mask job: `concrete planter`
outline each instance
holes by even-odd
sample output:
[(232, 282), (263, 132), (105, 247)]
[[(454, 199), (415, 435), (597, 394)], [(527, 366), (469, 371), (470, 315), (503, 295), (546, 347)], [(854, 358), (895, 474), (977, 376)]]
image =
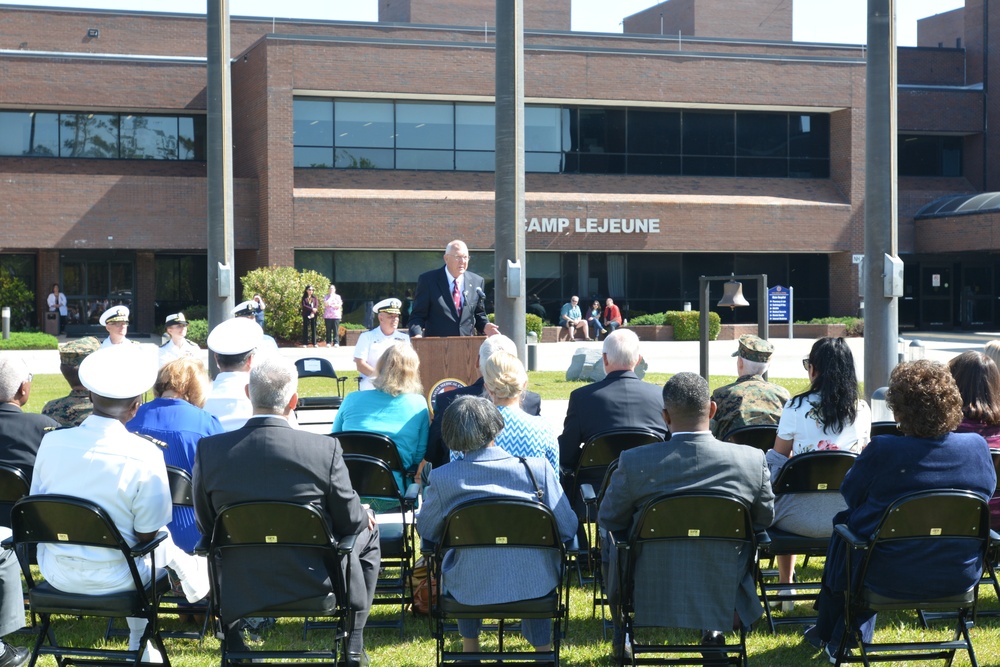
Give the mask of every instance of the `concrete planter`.
[(638, 325), (626, 327), (635, 332), (641, 341), (674, 341), (674, 327), (670, 325)]
[[(846, 325), (840, 324), (797, 324), (792, 328), (795, 339), (816, 339), (824, 337), (842, 337), (846, 335)], [(723, 324), (719, 335), (718, 340), (737, 340), (742, 334), (758, 334), (758, 324)], [(770, 324), (768, 328), (769, 338), (788, 338), (788, 324)]]

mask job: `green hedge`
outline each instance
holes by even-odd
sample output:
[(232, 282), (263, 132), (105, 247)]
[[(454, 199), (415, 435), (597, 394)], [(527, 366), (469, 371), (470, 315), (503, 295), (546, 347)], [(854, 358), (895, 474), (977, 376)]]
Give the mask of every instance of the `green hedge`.
[[(666, 311), (665, 316), (665, 324), (673, 326), (674, 340), (683, 341), (700, 340), (700, 313), (696, 311)], [(709, 325), (708, 340), (716, 340), (721, 330), (721, 319), (718, 313), (713, 311), (708, 313)]]
[(814, 318), (806, 322), (799, 321), (795, 324), (817, 324), (821, 325), (838, 324), (844, 324), (846, 327), (846, 336), (851, 337), (863, 337), (864, 333), (864, 319), (855, 317), (846, 316), (842, 317), (832, 317)]
[[(535, 332), (540, 342), (542, 335), (542, 331), (544, 324), (542, 318), (537, 315), (530, 313), (526, 313), (525, 317), (526, 333)], [(487, 316), (489, 322), (495, 323), (495, 313), (489, 313)]]
[(12, 332), (8, 340), (0, 339), (0, 350), (45, 350), (58, 348), (58, 339), (50, 334), (36, 332), (32, 333)]
[(661, 313), (643, 314), (631, 317), (628, 323), (631, 326), (661, 326), (665, 324), (666, 317), (666, 313), (662, 312)]
[(187, 339), (203, 348), (207, 348), (207, 338), (209, 329), (207, 319), (192, 319), (188, 321), (188, 327), (186, 335)]

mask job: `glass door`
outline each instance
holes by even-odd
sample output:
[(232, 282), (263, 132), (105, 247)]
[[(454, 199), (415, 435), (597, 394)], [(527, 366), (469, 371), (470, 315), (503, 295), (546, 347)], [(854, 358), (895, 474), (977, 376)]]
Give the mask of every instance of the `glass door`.
[(121, 304), (131, 308), (133, 304), (134, 284), (134, 261), (130, 260), (74, 257), (62, 259), (62, 289), (66, 295), (69, 313), (68, 324), (99, 324), (99, 317), (109, 306)]
[(921, 274), (920, 297), (921, 326), (929, 329), (940, 328), (949, 328), (953, 327), (952, 294), (952, 268), (947, 265), (925, 265), (920, 268)]
[(994, 279), (992, 265), (963, 265), (962, 270), (962, 284), (960, 292), (960, 320), (962, 328), (971, 329), (992, 325), (994, 321), (994, 298), (993, 289)]

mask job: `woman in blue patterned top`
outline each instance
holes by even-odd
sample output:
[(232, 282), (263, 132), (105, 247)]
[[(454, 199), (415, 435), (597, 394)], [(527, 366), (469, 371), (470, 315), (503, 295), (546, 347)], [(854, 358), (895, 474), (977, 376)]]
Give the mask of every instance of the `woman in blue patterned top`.
[(542, 417), (529, 415), (520, 408), (520, 399), (528, 380), (524, 367), (517, 357), (505, 351), (498, 351), (489, 358), (482, 370), (485, 388), (489, 397), (498, 408), (504, 420), (504, 428), (496, 439), (496, 445), (514, 456), (539, 457), (547, 460), (557, 475), (559, 470), (559, 452), (557, 436), (547, 421)]

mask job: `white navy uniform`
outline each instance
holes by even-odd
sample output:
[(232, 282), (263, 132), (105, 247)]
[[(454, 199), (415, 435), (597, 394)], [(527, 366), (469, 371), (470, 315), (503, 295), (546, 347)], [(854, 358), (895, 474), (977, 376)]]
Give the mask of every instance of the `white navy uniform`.
[[(374, 368), (379, 358), (386, 349), (397, 342), (409, 342), (410, 338), (408, 334), (398, 330), (389, 335), (384, 334), (379, 326), (361, 334), (355, 347), (354, 358), (364, 360)], [(361, 374), (360, 390), (371, 390), (375, 388), (370, 378)]]
[(191, 357), (197, 358), (201, 348), (197, 345), (186, 339), (182, 339), (182, 344), (177, 346), (172, 339), (169, 340), (159, 348), (158, 357), (159, 367), (161, 368), (170, 362), (180, 358)]
[(249, 373), (229, 371), (219, 373), (213, 382), (209, 395), (202, 408), (217, 417), (225, 431), (233, 431), (242, 427), (253, 414), (253, 407), (245, 392), (249, 379)]

